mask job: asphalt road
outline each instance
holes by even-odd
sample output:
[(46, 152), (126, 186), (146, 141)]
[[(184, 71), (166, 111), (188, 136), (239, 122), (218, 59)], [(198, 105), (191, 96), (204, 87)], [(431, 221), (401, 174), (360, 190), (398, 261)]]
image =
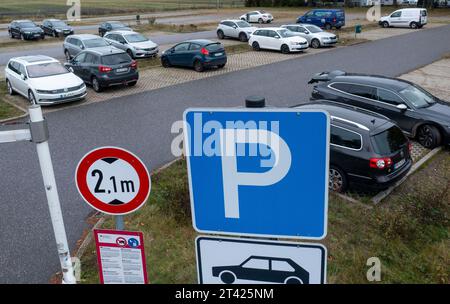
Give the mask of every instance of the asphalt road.
[[(50, 144), (66, 227), (72, 249), (87, 225), (84, 220), (92, 210), (82, 200), (76, 190), (73, 177), (77, 163), (83, 155), (91, 149), (105, 145), (119, 146), (135, 152), (152, 170), (175, 158), (170, 153), (170, 145), (174, 135), (170, 134), (171, 123), (182, 118), (182, 112), (189, 107), (213, 106), (226, 107), (243, 106), (245, 96), (256, 94), (266, 96), (269, 105), (281, 107), (306, 102), (310, 89), (306, 84), (312, 74), (325, 70), (342, 69), (348, 71), (396, 76), (437, 60), (445, 53), (450, 52), (450, 41), (442, 38), (450, 36), (450, 25), (429, 30), (413, 31), (408, 34), (338, 49), (318, 54), (239, 71), (107, 101), (50, 113), (47, 115), (50, 131)], [(60, 270), (43, 187), (34, 145), (30, 143), (0, 145), (0, 193), (0, 283), (45, 283), (52, 274)]]

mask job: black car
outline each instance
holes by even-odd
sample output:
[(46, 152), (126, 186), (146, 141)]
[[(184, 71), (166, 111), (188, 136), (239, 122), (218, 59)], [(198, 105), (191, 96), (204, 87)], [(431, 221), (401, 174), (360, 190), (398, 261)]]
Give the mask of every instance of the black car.
[(42, 22), (41, 27), (46, 35), (49, 35), (55, 37), (61, 37), (71, 35), (75, 34), (74, 33), (74, 31), (72, 27), (68, 26), (65, 22), (58, 19), (47, 19)]
[(8, 33), (10, 38), (19, 38), (23, 40), (40, 39), (44, 39), (45, 37), (44, 31), (37, 25), (33, 22), (29, 20), (19, 20), (15, 21), (12, 21), (8, 28)]
[(329, 187), (331, 191), (344, 192), (350, 184), (360, 187), (364, 187), (364, 190), (385, 189), (404, 177), (413, 165), (410, 153), (411, 145), (407, 138), (394, 122), (379, 114), (360, 108), (342, 105), (331, 101), (320, 100), (316, 102), (297, 106), (298, 109), (319, 110), (327, 111), (331, 117), (330, 124), (330, 142)]
[(332, 100), (343, 104), (352, 105), (370, 110), (386, 116), (393, 120), (409, 137), (416, 138), (423, 147), (431, 149), (442, 144), (450, 144), (450, 104), (438, 98), (417, 85), (408, 81), (380, 76), (353, 74), (340, 71), (317, 73), (308, 83), (320, 82), (312, 90), (312, 99), (323, 99)]
[(292, 260), (288, 258), (269, 257), (259, 256), (251, 256), (238, 265), (220, 266), (212, 267), (212, 273), (214, 277), (219, 277), (223, 283), (230, 284), (234, 283), (236, 279), (257, 281), (262, 282), (266, 282), (292, 284), (309, 284), (309, 272)]
[(87, 50), (80, 52), (75, 58), (64, 64), (67, 68), (81, 78), (86, 83), (91, 84), (93, 88), (97, 93), (107, 87), (117, 85), (124, 85), (133, 86), (137, 83), (139, 76), (137, 66), (137, 62), (130, 57), (126, 52), (115, 48), (105, 47), (107, 48), (97, 48), (94, 50)]
[(99, 34), (102, 38), (106, 32), (120, 30), (125, 30), (132, 31), (132, 29), (123, 23), (118, 21), (110, 21), (100, 24), (100, 25), (98, 29)]

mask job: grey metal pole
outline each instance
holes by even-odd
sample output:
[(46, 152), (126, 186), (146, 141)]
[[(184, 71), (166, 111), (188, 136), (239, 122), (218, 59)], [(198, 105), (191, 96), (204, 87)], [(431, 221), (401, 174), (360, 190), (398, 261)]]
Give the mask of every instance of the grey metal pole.
[(115, 218), (116, 230), (124, 230), (124, 219), (123, 215), (116, 215)]
[[(63, 283), (70, 284), (76, 284), (76, 280), (72, 263), (66, 235), (57, 187), (48, 143), (48, 135), (46, 127), (40, 127), (39, 125), (45, 126), (45, 122), (42, 113), (41, 107), (38, 105), (33, 105), (29, 107), (31, 131), (33, 142), (35, 142), (41, 170), (46, 194), (57, 247), (63, 275)], [(39, 126), (34, 129), (33, 125)]]

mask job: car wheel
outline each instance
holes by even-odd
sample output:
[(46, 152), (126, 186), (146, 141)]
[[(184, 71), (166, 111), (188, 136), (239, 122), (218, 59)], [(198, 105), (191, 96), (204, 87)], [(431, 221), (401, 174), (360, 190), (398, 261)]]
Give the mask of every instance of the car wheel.
[(129, 56), (133, 59), (135, 59), (133, 53), (129, 48), (127, 51), (126, 51)]
[(415, 22), (411, 22), (410, 27), (412, 29), (417, 29), (418, 28), (418, 24)]
[(419, 129), (418, 133), (417, 138), (420, 144), (426, 148), (431, 149), (432, 149), (440, 145), (441, 141), (441, 135), (439, 131), (435, 126), (429, 125), (424, 125)]
[(244, 33), (240, 33), (239, 36), (239, 40), (242, 42), (247, 42), (248, 40), (247, 35)]
[(222, 64), (218, 65), (218, 68), (220, 69), (224, 68), (225, 64)]
[(10, 83), (9, 80), (6, 80), (6, 83), (9, 96), (10, 95), (14, 95), (15, 93), (15, 92)]
[(29, 102), (34, 105), (35, 103), (36, 105), (36, 101), (34, 93), (30, 90), (29, 89), (28, 96)]
[(337, 31), (338, 30), (341, 29), (341, 26), (336, 26)]
[(230, 271), (225, 271), (220, 274), (220, 279), (221, 279), (223, 283), (228, 284), (233, 284), (235, 281), (236, 280), (236, 276)]
[(289, 46), (285, 44), (284, 43), (281, 47), (281, 52), (284, 54), (289, 54), (290, 52)]
[(222, 30), (218, 30), (217, 33), (218, 38), (220, 39), (224, 39), (225, 37), (225, 36)]
[(203, 64), (200, 60), (196, 60), (194, 63), (194, 70), (197, 72), (203, 72), (204, 68)]
[(241, 18), (242, 21), (246, 21), (246, 18)]
[(161, 63), (163, 67), (167, 68), (171, 66), (170, 62), (169, 61), (167, 58), (163, 57), (162, 59), (161, 57)]
[(385, 22), (382, 22), (382, 27), (384, 28), (388, 28), (389, 27), (389, 23), (387, 21), (383, 21)]
[(261, 18), (259, 18), (258, 21), (259, 24), (262, 24), (263, 23), (263, 19)]
[(340, 168), (333, 166), (331, 166), (329, 170), (329, 189), (333, 191), (341, 193), (345, 191), (346, 190), (348, 185), (347, 183), (347, 179), (345, 173)]
[(326, 23), (324, 27), (325, 27), (326, 30), (331, 30), (332, 28), (331, 24), (330, 23)]
[(311, 46), (316, 49), (320, 47), (320, 41), (317, 39), (313, 39), (311, 42)]
[(260, 47), (259, 43), (255, 41), (255, 42), (252, 43), (252, 47), (254, 51), (260, 51)]
[(25, 39), (24, 35), (21, 33), (20, 35), (20, 39), (24, 41)]
[(102, 88), (97, 78), (95, 77), (93, 77), (92, 80), (92, 86), (95, 92), (101, 92), (102, 90)]
[(292, 277), (288, 278), (285, 282), (285, 284), (303, 284), (303, 281), (300, 279), (296, 277)]
[(135, 86), (137, 83), (137, 81), (131, 81), (133, 82), (129, 82), (127, 85), (131, 87)]
[(70, 54), (68, 50), (65, 50), (64, 52), (66, 61), (70, 61), (71, 59), (71, 58)]
[(53, 37), (56, 37), (54, 38), (58, 37), (58, 35), (56, 31), (53, 31)]

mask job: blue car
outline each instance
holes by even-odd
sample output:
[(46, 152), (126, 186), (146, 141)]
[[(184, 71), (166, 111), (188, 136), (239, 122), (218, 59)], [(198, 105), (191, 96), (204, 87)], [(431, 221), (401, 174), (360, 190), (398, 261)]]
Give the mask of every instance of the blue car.
[(161, 60), (163, 67), (180, 66), (189, 67), (193, 67), (197, 72), (201, 72), (210, 67), (214, 67), (223, 68), (227, 62), (227, 56), (224, 48), (221, 43), (208, 40), (198, 39), (200, 40), (193, 40), (182, 42), (176, 45), (162, 53)]
[(314, 9), (309, 11), (302, 16), (298, 17), (297, 23), (306, 23), (315, 25), (328, 30), (332, 29), (334, 27), (338, 29), (345, 25), (345, 13), (343, 9)]

